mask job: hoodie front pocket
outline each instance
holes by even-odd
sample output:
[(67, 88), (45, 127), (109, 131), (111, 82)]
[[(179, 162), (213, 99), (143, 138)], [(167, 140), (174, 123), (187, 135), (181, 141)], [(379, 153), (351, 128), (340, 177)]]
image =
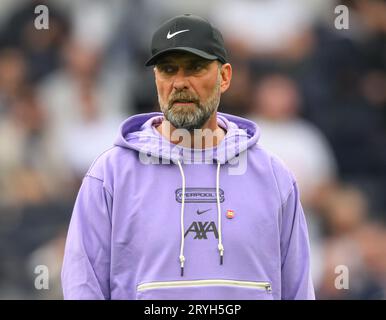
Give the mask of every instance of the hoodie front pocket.
[(256, 281), (247, 281), (218, 279), (208, 279), (204, 280), (192, 280), (155, 282), (143, 283), (137, 286), (137, 299), (140, 300), (224, 300), (272, 300), (272, 288), (270, 282)]

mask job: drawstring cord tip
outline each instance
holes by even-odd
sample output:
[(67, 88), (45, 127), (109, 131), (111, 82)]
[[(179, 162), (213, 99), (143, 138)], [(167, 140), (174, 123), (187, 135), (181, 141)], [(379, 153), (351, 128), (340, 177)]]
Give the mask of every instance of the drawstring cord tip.
[(181, 271), (181, 276), (185, 275), (184, 274), (184, 267), (185, 257), (182, 255), (180, 255), (179, 259), (180, 257)]
[(220, 255), (220, 265), (224, 264), (223, 263), (223, 260), (224, 248), (222, 244), (220, 244), (222, 243), (218, 244), (218, 248)]

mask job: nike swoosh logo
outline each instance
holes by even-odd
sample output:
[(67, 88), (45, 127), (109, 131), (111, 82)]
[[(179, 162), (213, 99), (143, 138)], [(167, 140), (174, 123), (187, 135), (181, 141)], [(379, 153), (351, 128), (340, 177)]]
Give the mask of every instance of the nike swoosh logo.
[(176, 35), (180, 33), (186, 32), (191, 30), (187, 29), (184, 29), (186, 30), (181, 30), (173, 33), (171, 34), (170, 35), (170, 30), (169, 30), (167, 35), (167, 39), (170, 39)]
[(196, 211), (198, 215), (200, 215), (212, 209), (206, 209), (208, 210), (200, 211), (198, 210)]

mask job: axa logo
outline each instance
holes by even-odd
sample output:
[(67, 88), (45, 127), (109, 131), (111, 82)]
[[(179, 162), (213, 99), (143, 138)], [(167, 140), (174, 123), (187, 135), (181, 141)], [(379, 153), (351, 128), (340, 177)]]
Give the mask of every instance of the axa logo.
[(214, 221), (208, 221), (204, 222), (200, 221), (194, 221), (189, 227), (185, 233), (184, 237), (187, 237), (191, 232), (194, 236), (193, 240), (194, 239), (200, 239), (198, 240), (204, 239), (208, 239), (208, 233), (213, 233), (213, 235), (217, 240), (218, 238), (218, 231)]

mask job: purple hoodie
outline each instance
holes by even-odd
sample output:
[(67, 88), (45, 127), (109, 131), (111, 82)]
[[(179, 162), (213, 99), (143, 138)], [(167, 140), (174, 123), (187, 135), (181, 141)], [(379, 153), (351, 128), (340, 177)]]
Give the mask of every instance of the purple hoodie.
[(226, 136), (217, 147), (208, 149), (189, 149), (172, 144), (160, 135), (153, 125), (161, 123), (163, 116), (160, 112), (132, 116), (123, 122), (115, 145), (96, 159), (85, 176), (76, 201), (68, 233), (62, 272), (62, 282), (65, 299), (308, 299), (314, 299), (314, 291), (311, 279), (308, 233), (296, 183), (291, 173), (279, 160), (258, 145), (259, 132), (256, 124), (243, 118), (221, 113), (217, 115), (218, 125), (226, 130)]

